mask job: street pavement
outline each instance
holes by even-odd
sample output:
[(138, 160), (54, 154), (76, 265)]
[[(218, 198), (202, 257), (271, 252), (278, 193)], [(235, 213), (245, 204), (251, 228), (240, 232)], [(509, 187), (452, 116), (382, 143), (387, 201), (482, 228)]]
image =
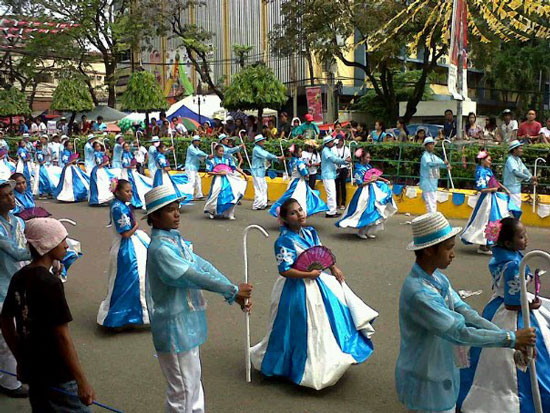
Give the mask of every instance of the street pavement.
[[(202, 368), (207, 410), (211, 412), (328, 412), (397, 413), (406, 411), (397, 400), (394, 383), (394, 368), (399, 349), (398, 300), (400, 287), (411, 267), (414, 255), (404, 249), (410, 239), (410, 225), (406, 224), (412, 217), (397, 215), (389, 220), (384, 231), (374, 240), (361, 240), (350, 230), (336, 229), (333, 220), (318, 216), (310, 218), (309, 223), (318, 230), (323, 244), (332, 249), (350, 287), (368, 304), (381, 314), (375, 323), (374, 353), (365, 363), (351, 367), (337, 384), (321, 391), (303, 388), (282, 380), (266, 378), (257, 372), (252, 373), (252, 383), (246, 384), (244, 364), (245, 332), (244, 316), (237, 306), (228, 306), (220, 296), (207, 292), (209, 337), (201, 349)], [(74, 320), (70, 325), (70, 330), (85, 371), (101, 402), (127, 412), (161, 412), (164, 408), (165, 382), (156, 359), (149, 330), (143, 329), (115, 333), (101, 328), (96, 324), (97, 310), (106, 293), (106, 270), (108, 253), (114, 230), (108, 227), (108, 207), (90, 207), (85, 203), (65, 205), (45, 200), (42, 205), (57, 218), (67, 217), (77, 221), (77, 226), (69, 228), (71, 236), (81, 241), (84, 255), (71, 269), (65, 291)], [(184, 207), (180, 227), (182, 235), (194, 243), (195, 252), (209, 260), (229, 278), (236, 283), (244, 281), (242, 234), (246, 225), (259, 224), (269, 231), (269, 239), (257, 232), (249, 232), (249, 274), (254, 287), (254, 306), (251, 318), (252, 344), (257, 343), (265, 335), (269, 314), (271, 289), (277, 275), (273, 244), (278, 235), (277, 221), (265, 211), (252, 211), (250, 202), (244, 201), (237, 209), (235, 221), (209, 220), (202, 212), (203, 202)], [(489, 257), (477, 254), (474, 247), (458, 243), (456, 250), (457, 257), (446, 272), (456, 290), (483, 290), (482, 295), (470, 297), (467, 301), (480, 312), (491, 295), (491, 282), (487, 267)], [(529, 228), (529, 250), (539, 248), (550, 249), (549, 229)], [(0, 395), (0, 412), (30, 412), (28, 401), (8, 399)], [(141, 228), (149, 232), (145, 221), (140, 221)], [(464, 225), (466, 221), (452, 221), (456, 225)]]

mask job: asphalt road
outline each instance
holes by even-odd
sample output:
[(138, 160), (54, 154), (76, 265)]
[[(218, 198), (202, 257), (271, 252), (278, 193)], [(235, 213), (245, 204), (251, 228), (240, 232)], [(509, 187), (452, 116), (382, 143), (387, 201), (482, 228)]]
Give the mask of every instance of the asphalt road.
[[(221, 297), (207, 293), (209, 337), (201, 352), (207, 411), (215, 412), (263, 411), (268, 412), (405, 412), (397, 399), (394, 383), (394, 368), (399, 348), (398, 299), (400, 287), (413, 262), (413, 254), (405, 250), (410, 238), (409, 216), (396, 215), (387, 223), (385, 231), (375, 240), (360, 240), (349, 230), (336, 229), (334, 222), (321, 216), (311, 218), (309, 222), (319, 230), (322, 242), (333, 250), (351, 288), (381, 315), (375, 322), (376, 332), (373, 339), (375, 347), (374, 355), (363, 364), (352, 367), (335, 386), (319, 391), (302, 388), (284, 381), (268, 379), (253, 371), (251, 384), (245, 383), (244, 360), (245, 335), (244, 317), (237, 306), (227, 306)], [(77, 220), (78, 226), (69, 229), (71, 236), (81, 241), (84, 255), (71, 269), (65, 291), (74, 319), (70, 326), (78, 353), (99, 401), (127, 412), (163, 412), (165, 383), (156, 359), (149, 331), (145, 329), (115, 333), (103, 330), (96, 323), (97, 310), (106, 292), (106, 260), (112, 237), (112, 229), (106, 228), (109, 210), (105, 207), (91, 208), (86, 203), (65, 205), (47, 201), (42, 204), (58, 218), (65, 217)], [(183, 236), (193, 242), (197, 253), (210, 261), (236, 283), (244, 279), (242, 233), (247, 224), (263, 225), (271, 234), (267, 240), (256, 231), (249, 234), (249, 273), (254, 286), (254, 307), (251, 319), (252, 343), (258, 342), (265, 334), (272, 286), (277, 274), (272, 245), (279, 233), (276, 221), (264, 211), (251, 211), (251, 202), (245, 201), (236, 210), (237, 221), (209, 220), (202, 214), (202, 202), (184, 208), (180, 229)], [(475, 247), (457, 246), (457, 257), (447, 272), (456, 290), (484, 290), (481, 295), (466, 300), (480, 312), (489, 299), (491, 283), (487, 267), (488, 257), (476, 254)], [(550, 250), (549, 229), (529, 228), (529, 249), (542, 248)], [(0, 412), (30, 412), (27, 400), (15, 400), (0, 396)], [(454, 221), (455, 225), (464, 225), (465, 221)], [(150, 230), (142, 220), (142, 229)]]

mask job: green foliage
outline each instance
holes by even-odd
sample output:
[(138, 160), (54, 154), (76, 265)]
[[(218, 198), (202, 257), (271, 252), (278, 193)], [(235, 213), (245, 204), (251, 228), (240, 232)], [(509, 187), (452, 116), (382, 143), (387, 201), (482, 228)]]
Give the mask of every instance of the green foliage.
[(8, 116), (27, 115), (31, 112), (26, 96), (15, 87), (12, 87), (6, 90), (0, 90), (0, 116)]
[(161, 89), (152, 73), (145, 71), (133, 73), (128, 81), (127, 88), (121, 97), (121, 105), (123, 110), (127, 110), (141, 112), (148, 112), (156, 110), (167, 110), (168, 104)]
[(253, 47), (251, 46), (238, 44), (234, 44), (232, 47), (234, 55), (236, 56), (236, 62), (241, 66), (239, 67), (244, 68), (248, 56), (253, 49)]
[(287, 101), (286, 88), (283, 83), (278, 80), (271, 69), (261, 62), (260, 63), (246, 67), (234, 76), (231, 85), (227, 87), (224, 95), (223, 106), (229, 110), (244, 110), (269, 108), (278, 109)]
[(93, 110), (94, 104), (90, 93), (86, 84), (81, 79), (75, 78), (68, 78), (60, 80), (60, 81), (54, 92), (52, 100), (51, 108), (59, 111), (78, 112), (89, 111)]

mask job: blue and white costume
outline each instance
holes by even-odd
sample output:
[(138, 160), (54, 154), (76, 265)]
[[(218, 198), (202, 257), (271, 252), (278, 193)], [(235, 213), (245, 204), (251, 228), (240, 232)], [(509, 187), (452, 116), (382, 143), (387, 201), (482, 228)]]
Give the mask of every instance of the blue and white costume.
[(187, 174), (189, 182), (193, 191), (193, 197), (199, 198), (203, 197), (202, 189), (201, 178), (199, 174), (200, 162), (209, 156), (198, 147), (195, 147), (192, 142), (187, 149), (185, 163), (185, 170)]
[(440, 169), (446, 168), (446, 165), (443, 160), (434, 154), (427, 151), (422, 154), (420, 169), (420, 179), (419, 186), (422, 191), (422, 195), (425, 201), (428, 213), (433, 212), (437, 212), (437, 201), (436, 196), (438, 188), (438, 183), (440, 176)]
[[(265, 150), (261, 145), (256, 144), (253, 149), (251, 171), (253, 179), (254, 191), (254, 199), (252, 209), (258, 210), (259, 209), (266, 209), (268, 202), (268, 188), (265, 175), (266, 173), (266, 161), (278, 161), (278, 157)], [(258, 142), (266, 138), (256, 136), (256, 142)]]
[(8, 180), (12, 174), (16, 172), (16, 167), (13, 163), (9, 161), (7, 155), (0, 158), (0, 179), (3, 180)]
[(72, 154), (72, 152), (71, 151), (67, 149), (63, 149), (63, 150), (60, 155), (59, 160), (59, 166), (62, 168), (67, 164)]
[[(463, 413), (474, 412), (488, 412), (527, 413), (534, 412), (529, 371), (524, 373), (516, 368), (513, 349), (499, 350), (474, 348), (470, 349), (470, 367), (461, 371), (461, 382), (459, 399), (457, 405)], [(483, 310), (483, 317), (506, 330), (523, 329), (523, 322), (521, 311), (507, 310), (504, 306), (520, 306), (520, 290), (519, 265), (523, 257), (522, 253), (494, 246), (493, 255), (488, 265), (493, 279), (493, 297)], [(543, 411), (550, 412), (550, 300), (539, 297), (542, 302), (541, 308), (530, 312), (530, 326), (536, 328), (537, 341), (536, 345), (537, 357), (536, 361), (538, 384), (541, 395)], [(529, 300), (533, 300), (533, 295), (529, 293)]]
[[(278, 277), (272, 291), (271, 317), (267, 334), (262, 341), (251, 348), (251, 359), (255, 368), (267, 376), (283, 376), (297, 384), (319, 390), (336, 383), (351, 365), (364, 362), (373, 352), (373, 345), (370, 339), (374, 331), (371, 323), (379, 314), (369, 307), (351, 291), (345, 282), (341, 284), (330, 273), (324, 272), (317, 279), (307, 279)], [(275, 244), (275, 253), (279, 272), (284, 272), (290, 269), (299, 255), (309, 248), (321, 244), (316, 230), (312, 227), (303, 227), (298, 234), (286, 227), (281, 227), (281, 233)]]
[(29, 151), (23, 147), (19, 147), (17, 153), (18, 161), (16, 167), (16, 172), (21, 173), (24, 175), (27, 181), (27, 185), (32, 188), (32, 168), (33, 168), (31, 160)]
[(93, 146), (91, 142), (90, 143), (91, 139), (90, 137), (84, 147), (84, 153), (85, 165), (86, 173), (90, 175), (91, 175), (92, 171), (96, 164), (95, 165), (94, 151)]
[(206, 172), (211, 172), (217, 164), (224, 164), (230, 166), (234, 172), (223, 175), (217, 175), (212, 177), (212, 182), (208, 198), (204, 207), (204, 212), (215, 216), (219, 216), (234, 219), (234, 210), (236, 205), (244, 195), (247, 185), (247, 181), (235, 170), (236, 166), (231, 157), (224, 156), (220, 158), (216, 156), (207, 162)]
[(193, 199), (192, 194), (193, 190), (189, 182), (187, 175), (182, 173), (176, 174), (171, 174), (163, 168), (171, 166), (164, 153), (157, 152), (156, 157), (156, 164), (157, 168), (154, 176), (153, 185), (155, 187), (161, 186), (167, 184), (172, 184), (178, 196), (186, 197), (180, 201), (181, 206), (188, 203)]
[(384, 228), (384, 221), (386, 220), (397, 212), (397, 207), (393, 199), (392, 191), (388, 184), (379, 180), (363, 186), (365, 173), (373, 167), (370, 164), (364, 165), (359, 162), (355, 164), (354, 177), (355, 183), (358, 187), (353, 196), (351, 201), (346, 210), (343, 217), (335, 225), (340, 228), (358, 228), (360, 234), (371, 234)]
[(275, 202), (270, 209), (270, 214), (276, 217), (278, 216), (278, 209), (287, 199), (292, 198), (297, 200), (306, 214), (310, 216), (323, 211), (328, 211), (328, 207), (324, 201), (319, 197), (319, 192), (311, 189), (308, 184), (307, 179), (309, 172), (307, 165), (303, 160), (296, 157), (292, 157), (289, 162), (289, 168), (292, 179), (282, 197)]
[(106, 327), (121, 327), (127, 325), (140, 325), (149, 323), (149, 316), (147, 310), (145, 295), (145, 279), (147, 252), (150, 240), (146, 233), (137, 229), (130, 238), (124, 238), (119, 235), (132, 229), (135, 224), (135, 218), (131, 209), (116, 197), (112, 202), (110, 208), (111, 218), (115, 232), (110, 252), (110, 257), (108, 269), (108, 292), (106, 298), (101, 304), (98, 312), (97, 323)]
[(66, 240), (68, 247), (64, 258), (61, 262), (63, 266), (61, 274), (61, 280), (66, 283), (68, 272), (73, 263), (83, 255), (81, 249), (81, 245), (79, 241), (72, 239), (68, 237)]
[(31, 209), (35, 207), (35, 202), (32, 193), (29, 188), (24, 193), (20, 193), (15, 189), (13, 191), (16, 203), (16, 207), (11, 211), (13, 214), (17, 214), (21, 212), (26, 209)]
[(121, 169), (123, 167), (122, 164), (123, 148), (121, 144), (117, 142), (114, 146), (113, 150), (112, 167), (115, 168)]
[[(337, 214), (337, 197), (335, 180), (337, 176), (337, 166), (346, 165), (346, 160), (339, 157), (334, 153), (330, 147), (324, 145), (321, 155), (321, 175), (327, 198), (327, 205), (329, 209), (327, 215), (333, 216)], [(333, 140), (333, 138), (328, 138)]]
[[(516, 205), (508, 194), (500, 192), (480, 192), (476, 205), (464, 230), (460, 237), (463, 243), (467, 244), (486, 245), (488, 246), (493, 245), (493, 241), (488, 241), (485, 237), (485, 229), (488, 223), (493, 222), (512, 215), (518, 219), (522, 215), (521, 206)], [(479, 191), (489, 188), (489, 182), (493, 175), (493, 171), (489, 168), (478, 165), (476, 169), (476, 189)]]
[(522, 183), (526, 183), (531, 182), (533, 177), (531, 173), (524, 164), (522, 160), (517, 156), (510, 154), (506, 160), (503, 172), (503, 185), (511, 192), (511, 197), (517, 205), (521, 208), (521, 189)]
[(158, 152), (157, 148), (154, 144), (149, 147), (148, 152), (148, 172), (150, 178), (154, 179), (157, 169), (157, 161), (156, 159)]
[(50, 165), (46, 165), (46, 161), (44, 153), (42, 150), (37, 150), (35, 155), (36, 157), (36, 168), (35, 179), (38, 183), (36, 193), (33, 189), (33, 193), (42, 196), (53, 195), (59, 183), (61, 172), (61, 167)]
[(134, 208), (145, 208), (145, 193), (154, 187), (151, 179), (139, 173), (132, 164), (134, 157), (132, 153), (130, 152), (123, 151), (121, 164), (122, 166), (121, 178), (129, 181), (132, 186), (133, 194), (131, 204)]
[(100, 151), (94, 151), (94, 158), (96, 165), (93, 169), (90, 178), (90, 188), (88, 200), (89, 205), (100, 205), (112, 200), (114, 196), (110, 190), (111, 180), (116, 177), (109, 169), (109, 168), (101, 166), (103, 163), (104, 153)]
[(72, 152), (65, 150), (61, 157), (61, 162), (65, 165), (63, 168), (59, 183), (54, 193), (54, 197), (59, 201), (66, 202), (80, 202), (88, 199), (90, 190), (90, 177), (79, 167), (74, 163), (67, 163)]

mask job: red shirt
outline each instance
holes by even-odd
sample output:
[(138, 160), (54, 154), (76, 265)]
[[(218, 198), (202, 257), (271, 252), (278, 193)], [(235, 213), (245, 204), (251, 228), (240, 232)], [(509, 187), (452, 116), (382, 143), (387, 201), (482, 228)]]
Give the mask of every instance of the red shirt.
[(540, 134), (540, 130), (542, 127), (540, 123), (536, 121), (531, 122), (530, 124), (528, 121), (524, 121), (526, 122), (521, 123), (518, 130), (517, 136), (520, 137), (528, 136), (530, 137), (537, 136)]

